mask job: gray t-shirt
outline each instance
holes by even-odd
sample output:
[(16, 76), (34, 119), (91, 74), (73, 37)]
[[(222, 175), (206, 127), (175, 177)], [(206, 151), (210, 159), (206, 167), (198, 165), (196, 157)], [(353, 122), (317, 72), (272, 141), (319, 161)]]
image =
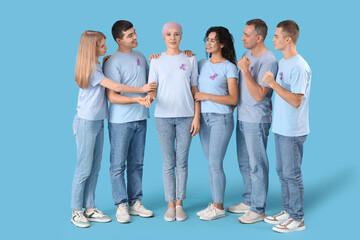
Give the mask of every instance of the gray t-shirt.
[(267, 71), (270, 71), (276, 76), (278, 68), (278, 64), (275, 56), (269, 50), (260, 56), (252, 56), (250, 49), (244, 53), (244, 57), (250, 58), (251, 62), (249, 69), (253, 78), (259, 85), (264, 86), (270, 88), (264, 99), (260, 102), (258, 102), (251, 96), (249, 92), (243, 75), (240, 70), (239, 77), (239, 91), (238, 114), (238, 120), (251, 123), (271, 123), (272, 101), (271, 103), (272, 90), (270, 87), (263, 83), (262, 79), (264, 75)]

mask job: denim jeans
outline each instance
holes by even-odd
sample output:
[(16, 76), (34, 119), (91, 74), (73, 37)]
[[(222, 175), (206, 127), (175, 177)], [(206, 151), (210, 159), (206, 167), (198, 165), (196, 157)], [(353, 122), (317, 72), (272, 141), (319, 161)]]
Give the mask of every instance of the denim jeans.
[[(110, 152), (110, 177), (111, 181), (113, 198), (115, 205), (127, 202), (132, 206), (136, 200), (141, 200), (143, 195), (142, 192), (142, 186), (143, 164), (144, 156), (147, 122), (146, 120), (137, 121), (124, 123), (108, 123), (111, 149)], [(125, 182), (125, 170), (126, 168), (127, 186)]]
[(83, 119), (76, 115), (73, 124), (73, 132), (76, 137), (77, 151), (77, 162), (72, 185), (72, 191), (71, 206), (72, 210), (77, 211), (82, 210), (83, 207), (87, 209), (95, 207), (95, 192), (98, 176), (100, 169), (102, 156), (104, 133), (104, 129), (103, 120), (92, 121)]
[(223, 167), (223, 162), (225, 155), (234, 127), (233, 113), (228, 114), (202, 113), (200, 123), (201, 124), (200, 131), (200, 139), (205, 156), (207, 158), (209, 167), (209, 175), (210, 183), (212, 194), (213, 202), (217, 204), (222, 204), (224, 201), (225, 188), (226, 184), (226, 179)]
[(250, 123), (241, 121), (237, 121), (237, 130), (236, 130), (238, 162), (243, 179), (245, 190), (242, 196), (244, 204), (251, 206), (250, 210), (257, 213), (261, 213), (265, 211), (266, 201), (268, 190), (268, 181), (269, 165), (266, 151), (267, 145), (267, 140), (269, 133), (270, 123)]
[[(163, 176), (165, 196), (165, 202), (174, 202), (177, 200), (184, 200), (186, 197), (186, 185), (188, 173), (188, 158), (190, 146), (192, 138), (190, 131), (193, 117), (163, 118), (159, 118), (155, 118), (158, 138), (161, 150), (163, 162)], [(175, 168), (176, 170), (176, 176), (175, 173)]]
[(292, 218), (297, 221), (301, 221), (304, 215), (303, 209), (304, 197), (304, 190), (302, 178), (301, 168), (303, 153), (303, 148), (307, 135), (298, 137), (288, 137), (277, 134), (274, 134), (275, 138), (276, 154), (276, 168), (279, 178), (281, 185), (281, 193), (283, 201), (283, 205), (284, 209), (290, 216)]

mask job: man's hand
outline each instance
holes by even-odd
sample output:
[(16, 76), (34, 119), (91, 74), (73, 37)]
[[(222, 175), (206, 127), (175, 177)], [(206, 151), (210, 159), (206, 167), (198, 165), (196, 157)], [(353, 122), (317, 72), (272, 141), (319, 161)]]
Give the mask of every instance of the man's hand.
[(251, 60), (248, 58), (244, 56), (245, 57), (243, 57), (239, 60), (237, 64), (241, 72), (245, 72), (243, 71), (249, 70), (250, 64), (251, 64)]
[(148, 63), (150, 63), (152, 59), (156, 59), (160, 57), (162, 55), (159, 53), (155, 53), (157, 54), (151, 54), (148, 61), (150, 62)]
[(277, 81), (275, 81), (273, 73), (271, 71), (267, 71), (264, 75), (262, 81), (266, 84), (272, 88), (273, 88), (273, 84)]

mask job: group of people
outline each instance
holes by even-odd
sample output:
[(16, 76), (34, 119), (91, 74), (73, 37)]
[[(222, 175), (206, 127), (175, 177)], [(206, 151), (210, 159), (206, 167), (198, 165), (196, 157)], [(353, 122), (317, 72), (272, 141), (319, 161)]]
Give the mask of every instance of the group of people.
[[(108, 118), (110, 145), (110, 173), (113, 199), (116, 206), (116, 219), (121, 223), (131, 222), (130, 214), (150, 218), (155, 214), (142, 204), (142, 179), (146, 132), (149, 107), (156, 98), (155, 119), (163, 163), (162, 169), (165, 197), (168, 207), (164, 215), (166, 221), (183, 221), (188, 218), (182, 204), (186, 197), (186, 187), (188, 171), (188, 156), (192, 138), (198, 133), (205, 156), (208, 161), (212, 203), (197, 213), (201, 220), (213, 220), (225, 216), (224, 199), (226, 179), (223, 167), (223, 161), (234, 127), (233, 111), (237, 106), (236, 135), (238, 163), (244, 182), (244, 190), (241, 203), (228, 207), (228, 212), (244, 214), (237, 220), (242, 223), (248, 224), (264, 221), (274, 225), (273, 230), (286, 233), (305, 229), (303, 207), (304, 195), (301, 168), (304, 143), (309, 132), (309, 98), (311, 79), (311, 71), (306, 61), (297, 53), (296, 44), (299, 34), (299, 26), (292, 20), (281, 21), (277, 26), (273, 41), (276, 50), (281, 50), (284, 57), (278, 63), (272, 52), (267, 49), (264, 43), (268, 29), (266, 23), (259, 18), (246, 22), (242, 39), (247, 50), (237, 62), (232, 35), (226, 28), (218, 26), (209, 28), (205, 35), (207, 58), (198, 61), (191, 51), (182, 52), (179, 47), (183, 32), (181, 25), (175, 22), (168, 22), (163, 26), (162, 35), (167, 48), (166, 52), (151, 55), (150, 69), (144, 54), (133, 49), (138, 46), (136, 33), (133, 24), (124, 20), (117, 21), (112, 28), (112, 34), (119, 47), (115, 53), (103, 58), (103, 67), (97, 60), (106, 53), (105, 35), (96, 31), (85, 31), (81, 36), (75, 71), (75, 79), (80, 89), (78, 98), (77, 113), (74, 119), (73, 128), (77, 146), (77, 161), (72, 188), (72, 223), (78, 227), (89, 227), (91, 221), (108, 223), (112, 219), (96, 208), (94, 200), (96, 186), (102, 155), (104, 133), (103, 120)], [(265, 210), (268, 187), (269, 164), (266, 149), (271, 122), (275, 137), (276, 157), (276, 169), (280, 180), (283, 203), (283, 211), (274, 216), (266, 216)], [(274, 110), (272, 111), (272, 96), (275, 90)]]

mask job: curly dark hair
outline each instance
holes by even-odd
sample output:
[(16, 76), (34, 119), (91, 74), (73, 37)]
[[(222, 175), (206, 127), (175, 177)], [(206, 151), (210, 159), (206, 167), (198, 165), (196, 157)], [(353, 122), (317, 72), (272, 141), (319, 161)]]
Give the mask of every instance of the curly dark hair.
[[(236, 65), (236, 55), (234, 47), (234, 43), (233, 36), (232, 36), (227, 28), (220, 26), (213, 26), (208, 29), (205, 35), (204, 41), (206, 42), (209, 34), (212, 32), (215, 32), (217, 38), (220, 43), (224, 45), (221, 52), (223, 57)], [(206, 56), (211, 58), (211, 52), (210, 54), (206, 52)]]

